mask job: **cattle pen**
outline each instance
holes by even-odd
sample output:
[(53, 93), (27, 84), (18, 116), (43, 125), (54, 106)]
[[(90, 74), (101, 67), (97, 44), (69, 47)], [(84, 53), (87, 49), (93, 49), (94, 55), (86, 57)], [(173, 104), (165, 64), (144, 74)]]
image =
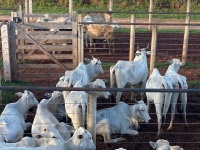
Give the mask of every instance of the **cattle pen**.
[[(74, 24), (66, 22), (65, 27), (69, 27), (68, 31), (58, 31), (55, 34), (51, 31), (46, 30), (53, 28), (60, 28), (60, 25), (35, 23), (26, 23), (20, 26), (18, 16), (14, 13), (13, 21), (4, 23), (3, 31), (6, 31), (5, 26), (14, 31), (12, 27), (16, 24), (18, 32), (23, 25), (23, 33), (16, 35), (16, 39), (10, 39), (17, 42), (15, 44), (18, 48), (18, 52), (15, 57), (19, 58), (14, 65), (16, 66), (17, 76), (13, 78), (13, 72), (11, 69), (9, 74), (5, 69), (3, 77), (7, 77), (7, 80), (17, 80), (19, 79), (32, 82), (33, 86), (5, 86), (4, 82), (0, 88), (2, 94), (5, 91), (12, 91), (16, 92), (24, 90), (29, 90), (33, 92), (39, 100), (43, 99), (46, 92), (61, 91), (69, 90), (70, 91), (108, 91), (112, 93), (123, 91), (122, 101), (131, 105), (136, 103), (130, 100), (130, 93), (134, 91), (134, 99), (140, 100), (139, 91), (148, 92), (188, 92), (187, 115), (189, 128), (184, 128), (184, 122), (179, 117), (180, 113), (180, 102), (178, 102), (177, 111), (174, 124), (172, 131), (166, 131), (170, 121), (170, 108), (167, 114), (167, 119), (164, 125), (164, 131), (161, 138), (166, 139), (170, 142), (170, 145), (178, 145), (187, 150), (198, 150), (200, 145), (199, 140), (200, 131), (199, 126), (200, 122), (199, 105), (199, 98), (200, 94), (199, 87), (194, 85), (199, 82), (200, 74), (199, 44), (200, 40), (198, 32), (200, 28), (200, 23), (192, 20), (188, 21), (188, 16), (199, 15), (200, 13), (173, 13), (175, 14), (187, 15), (186, 20), (166, 22), (162, 22), (160, 19), (151, 18), (152, 23), (147, 19), (142, 22), (136, 16), (141, 12), (122, 12), (128, 13), (132, 16), (124, 21), (118, 20), (122, 28), (129, 28), (128, 32), (124, 32), (119, 29), (114, 34), (115, 53), (109, 55), (108, 48), (103, 47), (104, 43), (100, 40), (96, 41), (97, 47), (95, 52), (89, 54), (89, 48), (85, 47), (83, 40), (83, 25), (89, 23), (80, 21), (82, 11), (74, 12), (71, 14), (49, 14), (49, 16), (61, 16), (74, 18)], [(172, 90), (129, 88), (109, 88), (109, 66), (115, 63), (119, 60), (132, 60), (137, 46), (141, 48), (146, 47), (150, 42), (151, 50), (155, 55), (147, 58), (150, 71), (156, 66), (163, 75), (168, 65), (167, 60), (177, 58), (188, 63), (180, 69), (179, 73), (186, 76), (187, 80), (190, 84), (188, 90)], [(99, 58), (102, 62), (105, 73), (97, 78), (107, 79), (106, 85), (107, 89), (63, 88), (55, 87), (59, 77), (63, 75), (67, 67), (70, 70), (74, 68), (85, 58), (91, 58), (92, 56)], [(104, 143), (103, 137), (99, 135), (95, 136), (95, 125), (90, 130), (96, 142), (96, 149), (114, 150), (118, 148), (122, 147), (128, 150), (148, 150), (152, 149), (149, 143), (151, 141), (156, 141), (157, 123), (155, 110), (153, 104), (150, 110), (151, 122), (148, 123), (140, 122), (139, 134), (134, 136), (117, 134), (113, 134), (112, 138), (123, 136), (126, 141), (113, 143)], [(92, 121), (88, 124), (95, 124), (95, 119), (94, 114), (96, 110), (112, 107), (116, 103), (110, 103), (111, 99), (99, 98), (94, 101), (89, 97), (90, 106), (95, 106), (97, 108), (89, 111), (93, 114), (88, 114)], [(36, 49), (44, 50), (42, 47), (47, 48), (46, 56), (42, 56), (26, 55), (27, 53), (32, 52)], [(183, 29), (184, 31), (180, 33), (164, 33), (159, 30), (167, 27)], [(59, 59), (65, 59), (66, 54), (69, 59), (64, 64), (65, 68), (61, 70), (56, 70), (63, 65), (56, 62), (53, 58), (54, 56)], [(32, 122), (35, 114), (35, 107), (29, 111), (27, 120)], [(23, 17), (40, 17), (44, 17), (44, 14), (33, 14), (25, 13)], [(9, 45), (4, 44), (9, 41), (4, 32), (3, 33), (7, 41), (2, 43), (5, 50), (8, 50)], [(1, 111), (8, 102), (17, 101), (15, 98), (5, 103), (3, 101), (1, 105)], [(137, 32), (142, 26), (149, 31), (144, 33)], [(163, 13), (155, 12), (147, 12), (146, 14), (158, 15)], [(27, 130), (23, 136), (31, 136), (31, 131)], [(36, 24), (37, 31), (33, 31), (29, 28)], [(49, 39), (46, 42), (42, 34), (48, 35)], [(121, 12), (107, 11), (113, 15)], [(31, 41), (30, 37), (35, 37), (39, 39)], [(73, 26), (76, 28), (73, 32), (71, 28)], [(41, 57), (46, 59), (40, 62)], [(4, 64), (7, 63), (7, 59), (4, 59)], [(30, 32), (29, 39), (26, 37)], [(9, 55), (4, 53), (6, 58)], [(49, 62), (49, 55), (52, 59)], [(152, 25), (152, 30), (148, 29)], [(82, 50), (82, 53), (76, 49)], [(62, 42), (58, 41), (62, 38)], [(57, 52), (54, 48), (58, 48)], [(40, 54), (44, 54), (42, 50)], [(13, 53), (10, 57), (14, 57)], [(4, 69), (8, 67), (8, 63)], [(110, 25), (113, 23), (106, 23)], [(106, 13), (101, 11), (100, 13)], [(171, 13), (165, 13), (166, 15)], [(3, 100), (5, 98), (1, 96)], [(96, 23), (100, 25), (101, 23)], [(31, 69), (26, 69), (31, 67)]]

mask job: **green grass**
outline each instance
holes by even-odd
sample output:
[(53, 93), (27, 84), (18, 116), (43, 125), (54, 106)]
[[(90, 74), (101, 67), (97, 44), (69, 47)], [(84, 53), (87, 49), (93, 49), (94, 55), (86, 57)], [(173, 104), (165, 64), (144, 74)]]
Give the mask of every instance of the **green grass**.
[[(1, 91), (2, 93), (2, 100), (4, 104), (6, 104), (10, 102), (16, 98), (15, 93), (20, 91), (12, 90), (3, 90)], [(26, 86), (31, 85), (31, 83), (24, 81), (13, 81), (15, 82), (5, 81), (3, 78), (1, 81), (1, 86)]]
[(200, 88), (200, 80), (196, 80), (194, 81), (189, 81), (187, 82), (190, 89), (193, 88)]
[[(182, 29), (159, 29), (158, 28), (157, 33), (170, 34), (176, 34), (174, 33), (179, 34), (183, 34), (184, 32), (184, 30)], [(119, 28), (115, 29), (115, 32), (118, 33), (130, 33), (130, 28), (120, 28), (118, 29)], [(135, 32), (137, 33), (135, 34), (140, 33), (150, 33), (152, 32), (147, 30), (149, 29), (145, 28), (136, 28)], [(190, 34), (200, 34), (200, 30), (196, 29), (190, 29)]]

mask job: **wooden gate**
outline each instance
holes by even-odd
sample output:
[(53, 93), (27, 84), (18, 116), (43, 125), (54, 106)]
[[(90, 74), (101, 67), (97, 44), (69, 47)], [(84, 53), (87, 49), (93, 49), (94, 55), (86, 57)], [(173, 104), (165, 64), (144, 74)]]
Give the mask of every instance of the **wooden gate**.
[[(52, 23), (48, 22), (44, 23), (31, 22), (25, 23), (14, 23), (12, 20), (9, 24), (10, 38), (11, 43), (10, 44), (10, 55), (12, 78), (13, 80), (17, 79), (32, 78), (59, 77), (62, 76), (67, 69), (71, 70), (75, 68), (78, 64), (81, 56), (77, 55), (80, 53), (78, 47), (78, 32), (77, 17), (76, 12), (74, 12), (65, 16), (67, 18), (61, 23)], [(33, 14), (30, 15), (34, 16)]]

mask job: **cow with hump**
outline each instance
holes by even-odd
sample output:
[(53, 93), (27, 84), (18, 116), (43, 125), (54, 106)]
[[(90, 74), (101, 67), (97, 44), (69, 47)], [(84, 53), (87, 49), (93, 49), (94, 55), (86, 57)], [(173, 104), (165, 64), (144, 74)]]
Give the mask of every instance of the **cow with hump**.
[[(173, 88), (176, 89), (188, 89), (187, 78), (185, 76), (178, 74), (178, 72), (181, 66), (182, 66), (186, 64), (182, 62), (178, 59), (169, 60), (170, 64), (165, 74), (166, 77), (169, 77), (172, 83)], [(175, 117), (176, 107), (177, 101), (180, 94), (181, 106), (181, 112), (185, 123), (185, 127), (189, 127), (188, 126), (186, 118), (186, 112), (187, 98), (187, 94), (186, 92), (178, 93), (174, 93), (176, 92), (172, 93), (171, 104), (171, 119), (170, 124), (168, 128), (168, 130), (171, 130), (172, 128), (173, 121)]]
[(22, 97), (16, 102), (7, 104), (1, 114), (0, 119), (0, 142), (17, 142), (21, 140), (23, 138), (24, 134), (24, 130), (26, 130), (33, 124), (30, 122), (25, 122), (25, 119), (26, 121), (28, 111), (31, 107), (39, 105), (38, 104), (38, 102), (32, 92), (26, 90), (22, 93), (23, 92), (17, 92), (16, 95)]
[[(110, 67), (110, 87), (113, 88), (116, 83), (117, 88), (124, 88), (127, 84), (132, 85), (130, 86), (136, 85), (141, 83), (141, 88), (145, 88), (146, 83), (148, 75), (148, 70), (147, 59), (146, 55), (151, 54), (151, 52), (149, 51), (145, 51), (148, 49), (149, 45), (145, 48), (139, 49), (139, 47), (137, 47), (137, 51), (136, 51), (134, 60), (132, 61), (124, 61), (120, 60), (114, 65)], [(117, 92), (116, 100), (117, 104), (120, 100), (122, 93), (123, 92)], [(144, 99), (144, 92), (141, 92), (141, 99)], [(133, 99), (133, 96), (130, 98)]]
[[(155, 105), (156, 112), (157, 116), (158, 128), (157, 136), (160, 136), (164, 124), (166, 119), (166, 115), (168, 111), (170, 105), (172, 94), (171, 92), (146, 92), (147, 100), (147, 102), (148, 112), (150, 107), (150, 102), (153, 102)], [(161, 76), (157, 68), (154, 68), (152, 72), (152, 73), (147, 81), (146, 86), (147, 89), (173, 89), (172, 83), (170, 79), (171, 78), (169, 78), (165, 76)]]

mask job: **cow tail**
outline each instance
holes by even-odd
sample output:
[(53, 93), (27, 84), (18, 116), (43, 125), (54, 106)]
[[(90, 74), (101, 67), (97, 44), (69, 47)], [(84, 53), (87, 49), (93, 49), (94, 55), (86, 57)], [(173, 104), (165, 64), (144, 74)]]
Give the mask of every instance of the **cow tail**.
[[(181, 114), (182, 112), (184, 116), (186, 112), (187, 98), (187, 92), (182, 92), (180, 93), (181, 105), (181, 112), (182, 110)], [(181, 89), (188, 89), (187, 80), (186, 82), (186, 77), (183, 76), (179, 76), (178, 79), (178, 81), (181, 87)], [(185, 120), (186, 122), (186, 117)]]
[[(165, 96), (164, 103), (163, 111), (162, 120), (162, 125), (163, 127), (163, 123), (165, 122), (167, 112), (169, 108), (169, 106), (171, 102), (172, 92), (167, 92), (163, 93), (165, 94), (164, 98)], [(171, 83), (171, 81), (170, 83), (167, 79), (166, 81), (163, 77), (162, 85), (163, 83), (164, 89), (173, 89), (173, 87)]]
[(113, 88), (115, 83), (115, 75), (114, 71), (116, 67), (113, 65), (110, 67), (110, 88)]

